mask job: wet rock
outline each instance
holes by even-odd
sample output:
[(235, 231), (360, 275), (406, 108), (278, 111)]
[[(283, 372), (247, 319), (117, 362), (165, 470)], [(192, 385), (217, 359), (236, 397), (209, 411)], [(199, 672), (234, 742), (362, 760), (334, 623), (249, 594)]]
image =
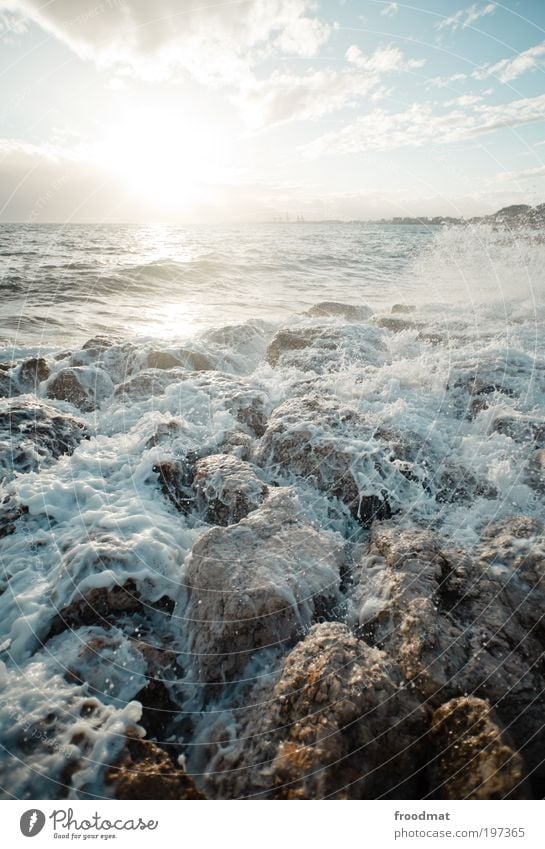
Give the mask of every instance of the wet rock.
[(490, 523), (483, 529), (479, 554), (481, 559), (492, 566), (511, 570), (520, 578), (531, 585), (539, 584), (545, 577), (545, 528), (542, 522), (534, 518), (526, 516), (515, 516), (508, 519)]
[(242, 460), (249, 460), (252, 454), (253, 446), (253, 439), (247, 433), (235, 430), (233, 431), (227, 431), (224, 435), (223, 440), (217, 448), (223, 453), (232, 455)]
[(37, 388), (41, 382), (45, 380), (50, 376), (51, 372), (46, 360), (42, 358), (33, 357), (23, 362), (17, 371), (16, 378), (22, 391), (27, 392), (36, 392)]
[(223, 455), (212, 455), (196, 461), (193, 483), (196, 499), (196, 505), (207, 523), (225, 526), (237, 523), (262, 504), (268, 492), (268, 487), (257, 476), (253, 466), (233, 456)]
[(15, 472), (35, 471), (65, 454), (72, 454), (79, 443), (86, 433), (83, 423), (72, 417), (61, 413), (52, 407), (41, 402), (18, 399), (0, 400), (0, 477), (9, 478)]
[(73, 630), (82, 626), (94, 624), (107, 625), (118, 615), (123, 612), (133, 612), (141, 609), (140, 596), (134, 581), (130, 578), (123, 585), (115, 584), (110, 587), (95, 587), (83, 593), (77, 592), (71, 602), (60, 610), (53, 621), (46, 641), (52, 637), (68, 629)]
[(167, 422), (161, 422), (157, 427), (155, 431), (146, 443), (145, 448), (149, 449), (165, 443), (178, 436), (182, 433), (182, 428), (181, 423), (175, 420), (172, 420)]
[(302, 477), (332, 497), (337, 498), (346, 504), (355, 518), (368, 526), (374, 519), (389, 518), (392, 508), (408, 491), (410, 470), (414, 468), (414, 477), (418, 479), (418, 470), (408, 461), (400, 468), (391, 447), (381, 441), (378, 431), (357, 411), (332, 398), (307, 396), (288, 400), (274, 410), (256, 454), (258, 464), (289, 477), (293, 475)]
[(109, 348), (114, 344), (114, 341), (104, 336), (96, 336), (89, 340), (82, 346), (82, 350), (91, 352), (94, 354), (98, 354), (103, 352)]
[(370, 556), (364, 560), (360, 587), (361, 597), (360, 622), (361, 634), (369, 643), (385, 650), (397, 660), (405, 677), (431, 705), (439, 707), (443, 701), (469, 693), (488, 700), (510, 732), (524, 759), (542, 771), (541, 761), (545, 756), (545, 743), (537, 733), (542, 723), (542, 712), (534, 696), (545, 688), (545, 672), (539, 661), (545, 630), (543, 620), (545, 597), (538, 575), (543, 573), (543, 567), (525, 557), (517, 569), (493, 557), (484, 540), (482, 553), (475, 558), (443, 547), (430, 531), (377, 524), (373, 528)]
[(525, 479), (527, 484), (541, 494), (545, 493), (545, 449), (540, 449), (532, 454), (528, 460)]
[(295, 640), (301, 628), (309, 627), (316, 615), (323, 613), (338, 600), (343, 550), (335, 536), (326, 532), (318, 532), (302, 515), (296, 498), (290, 490), (276, 489), (264, 504), (237, 524), (226, 528), (214, 528), (202, 535), (194, 546), (187, 563), (187, 579), (189, 599), (186, 615), (189, 626), (190, 645), (196, 671), (203, 682), (231, 681), (241, 674), (253, 654), (264, 648), (284, 648)]
[(510, 742), (501, 724), (492, 713), (488, 702), (472, 697), (462, 697), (450, 700), (433, 713), (431, 740), (437, 754), (431, 761), (430, 770), (431, 791), (440, 799), (459, 800), (525, 798), (523, 787), (523, 764), (520, 755), (511, 747)]
[(376, 328), (366, 324), (355, 324), (341, 327), (328, 325), (316, 327), (301, 327), (294, 330), (288, 329), (278, 331), (266, 350), (266, 360), (272, 366), (295, 367), (307, 372), (314, 371), (319, 373), (335, 371), (351, 362), (364, 365), (385, 363), (387, 351), (381, 334)]
[(198, 389), (208, 396), (211, 417), (223, 409), (227, 410), (242, 427), (252, 436), (260, 436), (264, 433), (271, 404), (269, 397), (261, 387), (247, 380), (232, 375), (214, 371), (190, 376), (188, 380)]
[(409, 314), (416, 311), (416, 306), (400, 303), (392, 305), (391, 311), (392, 315)]
[(477, 498), (496, 498), (498, 494), (497, 489), (487, 481), (480, 479), (465, 467), (454, 463), (445, 463), (435, 473), (436, 493), (436, 500), (440, 503), (452, 504), (473, 502)]
[(114, 394), (114, 398), (123, 400), (125, 398), (130, 401), (147, 400), (154, 397), (163, 395), (167, 386), (181, 379), (183, 375), (181, 371), (176, 371), (172, 370), (166, 373), (155, 368), (154, 370), (145, 370), (131, 377), (115, 388)]
[(276, 366), (282, 355), (288, 352), (309, 347), (312, 343), (314, 336), (309, 332), (302, 331), (298, 333), (289, 331), (279, 331), (267, 348), (266, 355), (267, 362), (272, 366)]
[(189, 349), (181, 348), (173, 352), (167, 351), (152, 351), (147, 354), (147, 367), (157, 369), (169, 369), (182, 367), (191, 369), (195, 371), (202, 371), (214, 369), (214, 364), (211, 359), (201, 352), (195, 351)]
[(439, 345), (445, 342), (447, 337), (444, 334), (432, 331), (428, 332), (424, 331), (420, 331), (417, 337), (417, 341), (419, 341), (435, 346)]
[(368, 307), (364, 305), (357, 305), (332, 302), (320, 302), (312, 307), (307, 311), (307, 315), (314, 317), (339, 317), (349, 321), (364, 321), (372, 316), (372, 310)]
[(180, 766), (174, 764), (165, 751), (154, 743), (135, 736), (127, 738), (121, 753), (113, 764), (106, 769), (105, 781), (115, 799), (132, 800), (140, 799), (151, 800), (191, 800), (204, 799), (205, 797), (196, 787), (194, 782)]
[(184, 459), (176, 460), (165, 460), (155, 465), (152, 470), (158, 474), (163, 494), (169, 499), (180, 512), (188, 514), (195, 505), (195, 492), (193, 488), (193, 482), (195, 474), (195, 463), (198, 457), (190, 452)]
[(533, 444), (539, 449), (545, 448), (545, 419), (539, 419), (527, 416), (508, 415), (504, 416), (498, 416), (493, 420), (492, 429), (495, 432), (511, 438), (516, 442)]
[(407, 330), (413, 330), (422, 328), (422, 323), (407, 319), (399, 316), (387, 315), (389, 316), (382, 316), (374, 317), (374, 320), (377, 326), (395, 333), (398, 333)]
[(232, 733), (229, 746), (211, 746), (207, 774), (210, 794), (223, 798), (241, 798), (258, 793), (260, 797), (276, 799), (333, 799), (418, 798), (421, 794), (419, 770), (422, 764), (422, 736), (425, 729), (425, 713), (413, 695), (406, 689), (398, 667), (384, 652), (371, 648), (355, 637), (344, 624), (333, 622), (315, 625), (287, 657), (276, 684), (259, 686), (246, 696), (244, 708), (237, 712), (239, 723), (235, 741)]
[(75, 367), (73, 368), (65, 368), (55, 373), (48, 383), (46, 393), (48, 398), (69, 402), (84, 412), (92, 412), (105, 399), (111, 396), (114, 388), (110, 377), (101, 369), (90, 367)]
[(13, 533), (16, 531), (16, 521), (24, 514), (28, 512), (28, 508), (20, 503), (17, 499), (7, 494), (0, 503), (0, 539)]

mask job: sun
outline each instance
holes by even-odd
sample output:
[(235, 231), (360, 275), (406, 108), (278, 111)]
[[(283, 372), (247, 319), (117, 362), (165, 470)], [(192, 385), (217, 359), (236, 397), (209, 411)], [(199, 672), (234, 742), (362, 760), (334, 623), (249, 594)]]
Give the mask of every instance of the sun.
[(102, 141), (96, 147), (96, 156), (102, 165), (128, 185), (133, 193), (165, 206), (186, 206), (202, 186), (209, 185), (224, 178), (226, 173), (225, 164), (226, 143), (217, 127), (199, 125), (188, 116), (149, 108), (142, 108), (125, 113)]

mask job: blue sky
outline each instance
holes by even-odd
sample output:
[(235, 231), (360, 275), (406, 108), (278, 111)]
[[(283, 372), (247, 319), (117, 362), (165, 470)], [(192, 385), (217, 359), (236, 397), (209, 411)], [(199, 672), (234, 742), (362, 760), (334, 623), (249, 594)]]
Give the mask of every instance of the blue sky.
[(468, 3), (439, 0), (411, 4), (386, 0), (233, 0), (0, 0), (0, 220), (36, 221), (141, 220), (260, 220), (287, 213), (308, 217), (370, 218), (404, 214), (481, 214), (512, 202), (538, 203), (545, 200), (545, 3), (534, 0)]

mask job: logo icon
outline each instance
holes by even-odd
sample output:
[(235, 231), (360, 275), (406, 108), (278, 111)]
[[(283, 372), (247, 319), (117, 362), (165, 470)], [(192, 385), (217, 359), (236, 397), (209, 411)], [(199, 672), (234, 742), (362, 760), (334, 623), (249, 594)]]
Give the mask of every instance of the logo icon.
[(33, 837), (40, 833), (45, 824), (45, 816), (43, 812), (37, 809), (31, 809), (22, 814), (20, 821), (20, 828), (23, 835), (27, 837)]

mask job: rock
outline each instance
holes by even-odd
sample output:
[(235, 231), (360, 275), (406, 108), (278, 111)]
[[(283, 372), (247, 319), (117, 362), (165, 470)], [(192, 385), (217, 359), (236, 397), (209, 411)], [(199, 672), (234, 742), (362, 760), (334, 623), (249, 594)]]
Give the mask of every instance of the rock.
[[(361, 634), (369, 643), (386, 651), (397, 660), (404, 676), (431, 706), (438, 707), (445, 701), (469, 693), (489, 701), (509, 731), (530, 769), (535, 766), (537, 775), (542, 774), (545, 743), (538, 731), (542, 724), (542, 710), (534, 696), (545, 688), (545, 672), (539, 663), (545, 631), (543, 620), (545, 593), (540, 577), (543, 573), (543, 547), (538, 547), (534, 561), (526, 555), (515, 570), (504, 556), (498, 561), (490, 550), (490, 542), (484, 535), (482, 549), (475, 558), (443, 547), (430, 531), (377, 524), (373, 528), (369, 557), (364, 559), (360, 579), (361, 606), (360, 621)], [(492, 534), (503, 548), (497, 528)]]
[(354, 517), (367, 526), (375, 519), (389, 518), (392, 508), (408, 491), (409, 472), (414, 468), (414, 477), (418, 478), (418, 470), (408, 461), (400, 469), (395, 461), (395, 450), (381, 442), (378, 429), (369, 424), (359, 412), (331, 398), (309, 395), (286, 401), (274, 410), (256, 454), (257, 464), (274, 472), (281, 472), (288, 478), (293, 475), (302, 477), (330, 496), (337, 498), (346, 504)]
[(271, 366), (294, 367), (304, 371), (325, 372), (333, 372), (346, 367), (348, 362), (364, 365), (382, 365), (387, 359), (387, 349), (382, 338), (382, 334), (374, 327), (367, 324), (353, 324), (339, 327), (330, 325), (309, 327), (300, 327), (295, 330), (287, 329), (278, 331), (266, 350), (266, 360)]
[(18, 399), (0, 400), (0, 478), (6, 479), (12, 476), (14, 472), (23, 472), (34, 471), (66, 454), (71, 455), (79, 443), (86, 435), (83, 422), (59, 412), (54, 408), (41, 402)]
[(436, 471), (434, 478), (436, 485), (436, 500), (440, 503), (464, 503), (472, 502), (479, 498), (496, 498), (498, 494), (497, 489), (487, 481), (478, 478), (467, 468), (455, 463), (443, 463)]
[(480, 558), (488, 564), (511, 570), (520, 578), (532, 586), (536, 585), (545, 579), (545, 528), (542, 522), (528, 516), (515, 516), (508, 519), (490, 523), (483, 529), (479, 551)]
[(416, 311), (416, 306), (413, 305), (409, 305), (401, 303), (397, 303), (392, 306), (391, 311), (392, 314), (408, 314)]
[(431, 787), (437, 798), (451, 800), (525, 798), (522, 788), (523, 778), (523, 764), (520, 755), (513, 750), (502, 726), (491, 711), (489, 702), (472, 697), (459, 697), (451, 700), (436, 710), (432, 718), (431, 734), (432, 744), (438, 754), (430, 761), (430, 779)]
[(257, 476), (253, 467), (248, 463), (229, 455), (212, 455), (196, 461), (193, 485), (196, 496), (196, 505), (207, 523), (225, 526), (237, 523), (262, 504), (268, 492), (268, 487)]
[(104, 400), (112, 395), (114, 387), (110, 378), (105, 372), (98, 368), (81, 366), (72, 368), (64, 368), (55, 373), (52, 378), (48, 381), (46, 393), (48, 398), (69, 402), (84, 412), (92, 412)]
[(153, 471), (158, 474), (163, 494), (173, 503), (177, 510), (187, 515), (195, 505), (195, 494), (193, 486), (197, 456), (190, 452), (185, 459), (175, 460), (166, 460), (154, 465)]
[(540, 419), (519, 415), (502, 415), (495, 418), (492, 424), (492, 428), (493, 432), (499, 433), (512, 439), (516, 442), (534, 444), (537, 448), (541, 449), (545, 448), (545, 419)]
[(271, 402), (266, 392), (258, 385), (242, 378), (220, 372), (215, 371), (193, 375), (187, 378), (195, 388), (208, 395), (211, 418), (216, 413), (225, 409), (232, 415), (238, 424), (252, 436), (262, 436), (265, 430)]
[(242, 460), (249, 460), (251, 456), (253, 448), (253, 440), (247, 433), (234, 430), (225, 432), (223, 440), (219, 446), (219, 450), (223, 453), (235, 456)]
[(99, 624), (107, 627), (116, 616), (123, 612), (132, 612), (140, 610), (142, 606), (135, 582), (131, 578), (122, 585), (116, 584), (110, 587), (97, 587), (89, 590), (84, 594), (77, 592), (71, 602), (60, 610), (53, 621), (46, 641), (68, 629), (72, 630), (86, 625)]
[(13, 533), (16, 531), (16, 521), (24, 514), (28, 512), (28, 508), (20, 503), (14, 496), (6, 495), (0, 503), (0, 539)]
[(272, 366), (276, 366), (282, 355), (288, 352), (309, 347), (312, 343), (314, 337), (311, 333), (303, 331), (299, 333), (287, 331), (279, 331), (275, 336), (267, 348), (266, 355), (267, 362)]
[(422, 765), (422, 739), (425, 728), (425, 713), (411, 692), (406, 689), (398, 667), (384, 652), (371, 648), (355, 637), (345, 625), (337, 622), (316, 624), (287, 657), (276, 683), (257, 686), (244, 700), (244, 707), (237, 711), (238, 725), (236, 736), (232, 731), (228, 745), (210, 746), (207, 773), (207, 786), (211, 795), (222, 798), (238, 798), (258, 794), (260, 798), (283, 799), (331, 799), (418, 798), (421, 794), (419, 771)]
[(22, 391), (35, 393), (39, 384), (50, 376), (51, 371), (45, 359), (33, 357), (23, 362), (17, 371), (17, 380)]
[(144, 400), (163, 395), (167, 386), (183, 378), (181, 370), (164, 372), (156, 369), (153, 370), (149, 369), (141, 372), (129, 378), (121, 384), (115, 387), (114, 398), (123, 400), (125, 398), (131, 401)]
[(418, 330), (423, 326), (420, 322), (390, 315), (388, 316), (378, 316), (373, 318), (377, 326), (395, 333), (401, 332), (407, 330)]
[(115, 799), (130, 800), (195, 800), (206, 798), (196, 787), (194, 782), (181, 767), (175, 765), (164, 750), (152, 742), (134, 736), (127, 737), (123, 749), (113, 764), (107, 767), (105, 781)]
[(200, 352), (184, 348), (180, 348), (173, 352), (165, 351), (152, 351), (147, 354), (147, 367), (157, 369), (169, 369), (183, 367), (198, 371), (212, 370), (214, 365), (210, 358)]
[(356, 305), (333, 302), (320, 302), (309, 309), (306, 314), (312, 317), (339, 317), (349, 321), (364, 321), (372, 316), (372, 310), (368, 307), (364, 305)]
[(114, 341), (104, 336), (96, 336), (89, 340), (83, 345), (82, 350), (91, 352), (94, 354), (98, 354), (103, 352), (109, 348), (114, 344)]
[(147, 441), (145, 447), (149, 449), (165, 443), (179, 436), (183, 431), (181, 423), (175, 420), (171, 420), (167, 422), (161, 422), (157, 427), (155, 431)]
[(201, 536), (194, 546), (187, 562), (188, 605), (185, 615), (189, 624), (190, 649), (193, 655), (195, 672), (204, 683), (231, 681), (241, 674), (253, 654), (264, 648), (274, 649), (285, 648), (296, 638), (301, 629), (309, 626), (317, 615), (325, 613), (339, 598), (340, 570), (343, 560), (342, 547), (331, 533), (317, 531), (302, 515), (296, 498), (290, 490), (278, 489), (271, 493), (265, 504), (235, 525), (224, 528), (213, 528)]
[(536, 451), (529, 457), (526, 469), (526, 473), (525, 480), (527, 484), (541, 494), (545, 493), (545, 449), (541, 449)]

